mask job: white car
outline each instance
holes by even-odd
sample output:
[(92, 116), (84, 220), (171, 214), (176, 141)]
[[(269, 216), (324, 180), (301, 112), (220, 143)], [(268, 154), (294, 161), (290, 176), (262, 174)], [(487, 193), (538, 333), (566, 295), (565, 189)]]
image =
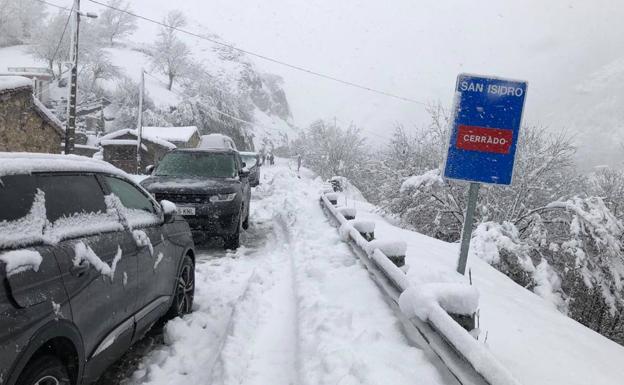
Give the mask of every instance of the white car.
[(221, 134), (210, 134), (208, 135), (202, 135), (199, 143), (198, 148), (203, 149), (228, 149), (237, 150), (236, 145), (232, 139), (228, 136)]

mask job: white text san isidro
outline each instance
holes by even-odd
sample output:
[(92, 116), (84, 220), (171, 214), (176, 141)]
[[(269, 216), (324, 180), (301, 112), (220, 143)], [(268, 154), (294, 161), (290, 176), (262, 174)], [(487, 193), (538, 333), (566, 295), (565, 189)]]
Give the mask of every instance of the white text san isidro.
[(483, 93), (485, 90), (488, 94), (492, 94), (498, 96), (514, 96), (519, 97), (523, 96), (524, 90), (523, 88), (510, 85), (488, 84), (487, 87), (482, 83), (478, 83), (467, 81), (462, 81), (459, 86), (459, 90), (463, 92), (478, 92)]

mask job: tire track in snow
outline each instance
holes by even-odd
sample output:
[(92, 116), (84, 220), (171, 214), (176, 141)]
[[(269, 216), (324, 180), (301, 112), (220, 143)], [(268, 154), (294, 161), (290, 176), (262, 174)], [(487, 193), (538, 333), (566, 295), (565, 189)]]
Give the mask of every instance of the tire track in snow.
[[(436, 385), (442, 383), (435, 369), (421, 350), (410, 346), (402, 332), (397, 319), (374, 284), (329, 223), (318, 205), (316, 191), (321, 185), (309, 179), (300, 179), (284, 167), (275, 166), (266, 171), (265, 183), (254, 192), (250, 233), (242, 241), (263, 242), (252, 249), (241, 248), (237, 253), (213, 259), (198, 258), (196, 305), (193, 314), (169, 322), (164, 331), (165, 345), (156, 348), (144, 358), (136, 373), (123, 384), (178, 385), (312, 385), (391, 384), (395, 385), (420, 384)], [(218, 257), (221, 252), (209, 251)]]

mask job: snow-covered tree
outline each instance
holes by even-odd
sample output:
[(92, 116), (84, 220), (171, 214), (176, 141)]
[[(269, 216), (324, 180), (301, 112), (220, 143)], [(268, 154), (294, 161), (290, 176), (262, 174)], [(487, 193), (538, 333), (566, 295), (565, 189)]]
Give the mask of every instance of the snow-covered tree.
[(348, 178), (357, 186), (362, 181), (361, 174), (366, 169), (369, 158), (365, 140), (361, 134), (360, 129), (353, 125), (343, 128), (332, 123), (331, 124), (322, 120), (317, 120), (295, 141), (294, 151), (302, 154), (305, 160), (306, 167), (312, 169), (325, 179), (335, 176), (343, 176)]
[(89, 56), (82, 68), (82, 70), (86, 75), (92, 89), (96, 87), (97, 80), (111, 80), (119, 77), (121, 73), (119, 67), (115, 66), (112, 61), (108, 52), (101, 49), (94, 49)]
[(172, 89), (174, 81), (184, 74), (188, 69), (190, 62), (190, 51), (187, 45), (183, 41), (179, 39), (176, 33), (176, 28), (180, 28), (185, 26), (187, 22), (185, 16), (179, 11), (172, 11), (164, 18), (163, 22), (166, 26), (161, 29), (158, 35), (158, 38), (154, 44), (152, 62), (153, 66), (168, 77), (168, 90)]
[(35, 31), (45, 17), (46, 12), (44, 7), (38, 2), (34, 0), (0, 0), (0, 47), (16, 44), (21, 44), (28, 43), (31, 39)]
[(54, 73), (55, 65), (57, 63), (57, 72), (55, 76), (59, 75), (61, 71), (61, 63), (67, 61), (69, 56), (70, 36), (70, 29), (68, 25), (66, 29), (68, 15), (61, 11), (44, 22), (35, 30), (32, 40), (33, 44), (30, 48), (32, 54), (38, 59), (46, 63), (49, 69)]
[(136, 18), (127, 13), (116, 10), (130, 11), (130, 4), (121, 0), (108, 0), (107, 3), (108, 7), (103, 9), (99, 14), (97, 21), (97, 29), (101, 37), (107, 44), (112, 46), (114, 44), (115, 40), (130, 36), (137, 28)]

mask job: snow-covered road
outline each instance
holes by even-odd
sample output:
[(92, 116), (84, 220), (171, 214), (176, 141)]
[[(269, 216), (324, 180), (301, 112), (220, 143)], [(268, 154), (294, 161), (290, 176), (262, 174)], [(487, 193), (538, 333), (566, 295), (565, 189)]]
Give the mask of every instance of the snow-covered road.
[(148, 349), (148, 353), (141, 359), (137, 370), (121, 382), (125, 384), (179, 385), (236, 384), (258, 385), (385, 384), (455, 384), (454, 379), (430, 357), (417, 347), (411, 346), (403, 333), (402, 326), (374, 283), (326, 219), (317, 200), (321, 182), (308, 177), (299, 179), (286, 164), (263, 168), (264, 183), (254, 191), (250, 229), (244, 235), (241, 248), (235, 253), (226, 253), (217, 249), (202, 250), (197, 260), (196, 297), (194, 312), (183, 319), (173, 320), (165, 326), (163, 343)]

